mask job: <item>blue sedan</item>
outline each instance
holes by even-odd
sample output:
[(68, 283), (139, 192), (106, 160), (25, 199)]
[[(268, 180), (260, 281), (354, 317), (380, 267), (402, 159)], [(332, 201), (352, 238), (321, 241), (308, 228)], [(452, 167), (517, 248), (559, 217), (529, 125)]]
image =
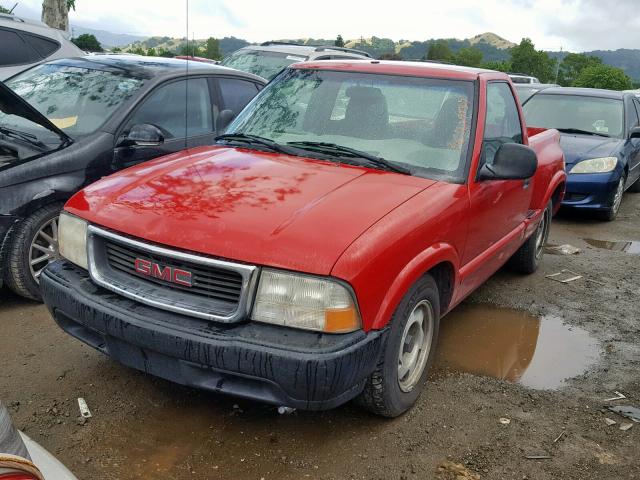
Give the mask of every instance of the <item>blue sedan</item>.
[(566, 170), (568, 174), (566, 192), (563, 207), (593, 211), (602, 218), (612, 221), (617, 216), (625, 190), (640, 192), (640, 100), (633, 94), (600, 89), (570, 88), (547, 88), (532, 96), (523, 107), (527, 124), (532, 127), (557, 128), (561, 133), (561, 146), (565, 154)]

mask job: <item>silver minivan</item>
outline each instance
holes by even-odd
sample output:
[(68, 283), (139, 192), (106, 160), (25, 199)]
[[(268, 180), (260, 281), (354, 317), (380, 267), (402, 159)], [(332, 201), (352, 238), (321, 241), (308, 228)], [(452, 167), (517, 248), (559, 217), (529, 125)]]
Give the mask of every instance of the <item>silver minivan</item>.
[(66, 32), (49, 27), (43, 23), (26, 19), (8, 14), (0, 14), (0, 82), (38, 63), (59, 58), (83, 56), (85, 53), (70, 41)]

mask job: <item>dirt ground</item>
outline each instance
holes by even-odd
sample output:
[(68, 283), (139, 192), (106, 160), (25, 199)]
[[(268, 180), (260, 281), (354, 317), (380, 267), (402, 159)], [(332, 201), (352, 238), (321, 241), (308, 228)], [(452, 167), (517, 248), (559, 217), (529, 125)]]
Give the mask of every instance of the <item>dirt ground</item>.
[[(459, 479), (640, 479), (640, 423), (623, 432), (618, 428), (629, 421), (603, 409), (604, 401), (619, 390), (629, 398), (611, 404), (640, 406), (640, 255), (592, 247), (585, 239), (616, 241), (640, 240), (640, 195), (626, 195), (618, 221), (605, 223), (563, 215), (554, 222), (550, 242), (557, 245), (568, 243), (582, 249), (578, 255), (546, 255), (538, 273), (524, 278), (501, 271), (443, 322), (441, 353), (427, 388), (414, 409), (399, 419), (387, 420), (371, 416), (350, 404), (324, 413), (297, 412), (282, 416), (272, 407), (184, 388), (121, 366), (63, 333), (52, 321), (44, 308), (0, 291), (0, 398), (9, 406), (16, 425), (59, 457), (81, 479)], [(82, 426), (78, 423), (77, 397), (85, 397), (94, 416)], [(565, 284), (544, 277), (566, 268), (584, 277)], [(618, 422), (607, 426), (605, 417)]]

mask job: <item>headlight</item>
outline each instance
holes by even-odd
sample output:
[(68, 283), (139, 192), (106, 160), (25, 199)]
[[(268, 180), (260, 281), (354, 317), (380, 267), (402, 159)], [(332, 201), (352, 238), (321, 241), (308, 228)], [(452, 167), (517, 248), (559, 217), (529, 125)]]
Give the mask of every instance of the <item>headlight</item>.
[(352, 295), (348, 288), (335, 281), (308, 276), (265, 269), (261, 274), (252, 316), (252, 320), (273, 324), (304, 329), (334, 333), (342, 333), (357, 330), (361, 325), (360, 317)]
[(86, 269), (88, 268), (86, 245), (87, 233), (87, 222), (77, 217), (67, 213), (62, 212), (59, 219), (58, 230), (58, 238), (60, 255), (75, 264)]
[(571, 169), (570, 173), (582, 174), (585, 173), (606, 173), (614, 170), (618, 161), (617, 157), (605, 157), (601, 158), (597, 158), (585, 160), (578, 163)]

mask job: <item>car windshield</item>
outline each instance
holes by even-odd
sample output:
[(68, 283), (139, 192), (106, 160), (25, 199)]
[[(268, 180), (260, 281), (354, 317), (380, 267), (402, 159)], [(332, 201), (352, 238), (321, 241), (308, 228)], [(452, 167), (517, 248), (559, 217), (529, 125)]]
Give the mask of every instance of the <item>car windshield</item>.
[(380, 157), (401, 166), (416, 175), (463, 179), (472, 121), (474, 85), (469, 81), (293, 68), (286, 71), (257, 96), (227, 129), (228, 133), (261, 136), (282, 144), (300, 146), (302, 142), (320, 143), (350, 148), (371, 156)]
[[(7, 81), (7, 85), (56, 126), (72, 138), (88, 134), (97, 130), (121, 104), (129, 99), (143, 84), (143, 80), (127, 76), (123, 73), (55, 64), (45, 64), (30, 69)], [(34, 133), (29, 125), (25, 124), (20, 118), (9, 118), (0, 114), (0, 124), (29, 133)]]
[(618, 138), (622, 138), (624, 121), (623, 102), (617, 99), (564, 94), (550, 94), (538, 93), (528, 100), (523, 108), (527, 124), (533, 127), (556, 128), (562, 130), (578, 130), (597, 135), (604, 135)]
[(302, 55), (296, 55), (279, 52), (256, 50), (247, 49), (249, 50), (241, 50), (236, 52), (222, 61), (222, 65), (239, 70), (254, 74), (266, 79), (270, 80), (278, 74), (284, 68), (294, 63), (305, 61), (309, 57)]

